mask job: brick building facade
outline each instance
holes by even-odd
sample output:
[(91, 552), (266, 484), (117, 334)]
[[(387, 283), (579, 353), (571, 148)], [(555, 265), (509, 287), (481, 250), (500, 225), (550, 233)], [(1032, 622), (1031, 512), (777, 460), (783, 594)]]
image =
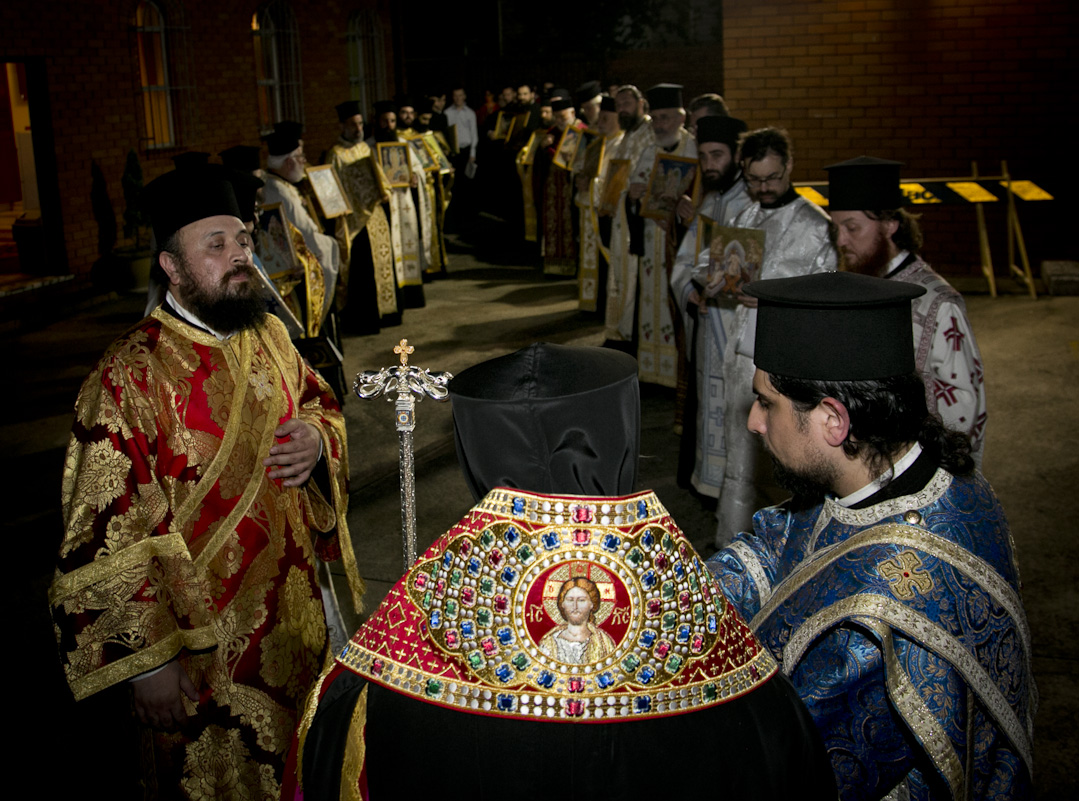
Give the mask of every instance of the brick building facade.
[[(625, 52), (614, 61), (611, 72), (644, 87), (659, 79), (685, 83), (687, 97), (706, 91), (721, 91), (734, 113), (754, 127), (785, 126), (795, 143), (795, 181), (825, 181), (823, 166), (864, 154), (903, 160), (906, 177), (969, 176), (975, 160), (982, 175), (997, 175), (1003, 159), (1014, 177), (1033, 180), (1056, 197), (1056, 202), (1019, 203), (1018, 212), (1036, 276), (1040, 259), (1079, 258), (1068, 220), (1077, 175), (1075, 161), (1061, 151), (1061, 134), (1072, 126), (1078, 80), (1074, 38), (1079, 18), (1075, 5), (1062, 0), (915, 0), (723, 0), (722, 46), (695, 46), (684, 59), (678, 50)], [(974, 208), (920, 205), (928, 260), (948, 275), (978, 275), (979, 256)], [(996, 275), (1005, 275), (1006, 243), (1004, 203), (986, 204), (986, 217)]]
[[(685, 83), (687, 96), (706, 91), (722, 91), (734, 112), (755, 127), (778, 124), (791, 131), (796, 147), (796, 181), (825, 180), (824, 165), (865, 153), (903, 160), (909, 177), (964, 176), (976, 160), (983, 174), (995, 174), (1005, 158), (1013, 175), (1034, 180), (1059, 198), (1055, 203), (1020, 204), (1019, 210), (1032, 260), (1076, 257), (1064, 217), (1075, 176), (1074, 161), (1052, 146), (1075, 107), (1076, 65), (1072, 53), (1077, 11), (1065, 0), (830, 0), (724, 0), (720, 25), (709, 27), (715, 41), (620, 52), (607, 62), (607, 77), (644, 86), (663, 80)], [(49, 12), (33, 0), (10, 0), (0, 5), (0, 60), (26, 66), (43, 218), (49, 231), (50, 271), (68, 272), (85, 282), (97, 255), (97, 228), (91, 204), (91, 160), (100, 166), (119, 223), (124, 207), (120, 180), (128, 150), (137, 150), (146, 182), (169, 168), (171, 156), (188, 149), (215, 153), (236, 143), (258, 144), (261, 113), (253, 17), (264, 6), (285, 6), (294, 16), (306, 149), (314, 160), (337, 136), (333, 105), (358, 91), (355, 72), (366, 70), (364, 92), (386, 96), (408, 88), (404, 42), (414, 40), (418, 26), (438, 25), (437, 19), (408, 13), (405, 4), (381, 0), (305, 0), (229, 3), (206, 0), (157, 0), (163, 16), (176, 21), (169, 58), (178, 59), (174, 147), (148, 147), (136, 28), (137, 0), (80, 0)], [(978, 250), (971, 207), (922, 207), (928, 258), (945, 273), (977, 274)], [(1000, 203), (986, 209), (997, 274), (1003, 274), (1004, 218)], [(363, 16), (367, 64), (355, 67), (356, 16)], [(502, 5), (507, 16), (529, 8)], [(470, 93), (473, 104), (483, 98), (478, 86)], [(454, 63), (468, 68), (464, 51)]]
[[(145, 69), (140, 69), (139, 24), (152, 36), (158, 26), (137, 18), (139, 0), (80, 0), (48, 9), (34, 0), (8, 0), (0, 5), (0, 61), (25, 66), (42, 216), (50, 249), (47, 272), (69, 272), (84, 284), (98, 255), (98, 229), (91, 203), (91, 162), (96, 162), (103, 173), (121, 237), (124, 206), (121, 178), (129, 150), (137, 151), (145, 183), (173, 167), (171, 157), (188, 150), (216, 153), (235, 144), (258, 144), (266, 112), (260, 105), (255, 42), (270, 44), (253, 32), (253, 18), (272, 6), (282, 29), (290, 28), (299, 66), (300, 107), (281, 104), (286, 116), (298, 115), (306, 123), (305, 148), (312, 161), (339, 135), (334, 106), (359, 91), (352, 65), (359, 20), (367, 48), (376, 46), (383, 62), (377, 82), (368, 80), (367, 92), (382, 95), (392, 89), (394, 53), (392, 9), (388, 0), (364, 0), (221, 3), (214, 0), (155, 0), (162, 23), (171, 105), (171, 144), (154, 147), (148, 129)], [(285, 73), (296, 65), (282, 64)]]

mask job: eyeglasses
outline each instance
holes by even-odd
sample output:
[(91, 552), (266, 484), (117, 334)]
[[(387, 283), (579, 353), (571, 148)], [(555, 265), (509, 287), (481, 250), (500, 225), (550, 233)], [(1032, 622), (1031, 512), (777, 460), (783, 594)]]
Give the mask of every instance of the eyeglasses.
[(769, 184), (781, 182), (784, 177), (787, 169), (785, 166), (780, 173), (761, 178), (744, 173), (744, 177), (747, 184), (754, 186), (763, 186)]

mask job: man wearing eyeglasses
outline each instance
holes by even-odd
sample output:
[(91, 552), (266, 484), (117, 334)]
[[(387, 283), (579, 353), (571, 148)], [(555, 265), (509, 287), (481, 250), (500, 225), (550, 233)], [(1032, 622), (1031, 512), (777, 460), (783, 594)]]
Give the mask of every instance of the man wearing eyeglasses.
[[(786, 278), (836, 270), (837, 257), (829, 236), (830, 219), (821, 208), (797, 194), (792, 185), (793, 147), (786, 130), (770, 127), (747, 132), (740, 137), (736, 159), (742, 170), (751, 203), (725, 222), (730, 227), (757, 229), (765, 231), (764, 255), (758, 279)], [(765, 503), (757, 503), (755, 481), (756, 466), (761, 460), (761, 446), (744, 425), (754, 398), (752, 387), (756, 299), (743, 295), (735, 312), (733, 329), (729, 331), (724, 361), (725, 410), (724, 433), (727, 449), (727, 461), (719, 495), (717, 547), (725, 547), (734, 532), (742, 531), (751, 525), (753, 512)]]

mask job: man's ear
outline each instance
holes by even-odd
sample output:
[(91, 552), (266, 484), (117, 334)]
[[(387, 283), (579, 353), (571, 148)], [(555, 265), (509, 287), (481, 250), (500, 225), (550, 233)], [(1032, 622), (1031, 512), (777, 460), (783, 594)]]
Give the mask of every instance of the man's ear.
[(168, 277), (171, 286), (176, 286), (180, 283), (179, 278), (179, 263), (177, 258), (171, 253), (167, 251), (162, 251), (159, 256), (159, 264)]
[(832, 397), (825, 397), (819, 402), (817, 410), (823, 414), (822, 434), (827, 444), (833, 447), (840, 447), (847, 439), (850, 432), (850, 420), (848, 411), (842, 403)]
[(883, 221), (881, 223), (886, 237), (890, 240), (896, 233), (899, 227), (899, 220), (895, 219)]

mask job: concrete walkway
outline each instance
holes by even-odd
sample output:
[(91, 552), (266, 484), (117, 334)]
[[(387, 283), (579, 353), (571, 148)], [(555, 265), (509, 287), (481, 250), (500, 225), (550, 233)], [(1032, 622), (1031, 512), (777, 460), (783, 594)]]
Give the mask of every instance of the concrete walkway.
[[(996, 298), (968, 296), (969, 312), (985, 362), (990, 414), (985, 469), (1009, 516), (1024, 581), (1024, 598), (1033, 634), (1035, 671), (1041, 696), (1035, 734), (1035, 778), (1040, 799), (1073, 798), (1079, 783), (1073, 769), (1079, 762), (1079, 591), (1079, 530), (1074, 493), (1079, 471), (1079, 297), (1038, 299), (1012, 294)], [(27, 764), (41, 764), (42, 748), (62, 734), (72, 767), (41, 778), (54, 791), (108, 784), (114, 797), (126, 797), (131, 767), (105, 761), (121, 739), (133, 736), (111, 707), (125, 703), (121, 692), (74, 705), (63, 683), (45, 600), (60, 532), (59, 493), (64, 450), (79, 385), (111, 339), (141, 316), (142, 297), (114, 297), (47, 326), (29, 327), (4, 339), (12, 363), (14, 392), (4, 393), (0, 432), (13, 459), (5, 483), (9, 512), (3, 523), (5, 539), (23, 546), (5, 598), (15, 620), (13, 641), (32, 661), (10, 663), (13, 676), (25, 666), (27, 681), (16, 684), (38, 712), (22, 719)], [(397, 363), (392, 347), (405, 337), (415, 349), (410, 363), (450, 373), (537, 341), (597, 345), (603, 340), (599, 320), (576, 311), (576, 283), (544, 278), (512, 245), (492, 237), (476, 249), (458, 244), (452, 249), (450, 278), (426, 285), (427, 308), (405, 312), (404, 324), (373, 336), (345, 339), (346, 375)], [(401, 572), (397, 452), (392, 403), (353, 398), (346, 402), (352, 487), (349, 520), (361, 571), (368, 584), (367, 608), (372, 610)], [(472, 502), (456, 464), (449, 405), (426, 400), (417, 406), (417, 489), (420, 551), (460, 517)], [(679, 440), (672, 433), (674, 391), (643, 387), (641, 486), (653, 488), (704, 556), (712, 552), (713, 511), (675, 483)]]

